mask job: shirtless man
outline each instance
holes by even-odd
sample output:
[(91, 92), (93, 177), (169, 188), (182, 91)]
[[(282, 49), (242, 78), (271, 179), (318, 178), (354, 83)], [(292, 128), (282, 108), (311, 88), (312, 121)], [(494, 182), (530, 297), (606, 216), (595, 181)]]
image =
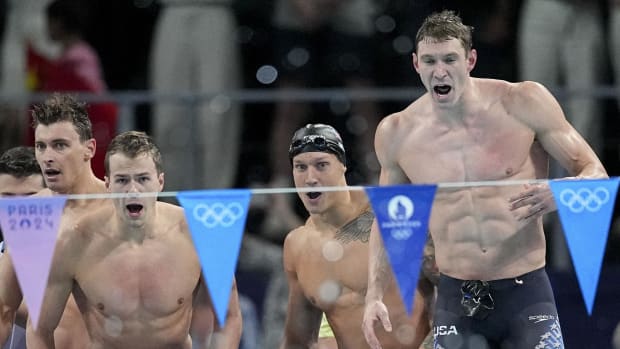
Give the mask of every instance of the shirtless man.
[[(57, 248), (59, 258), (54, 261), (38, 328), (28, 334), (29, 349), (54, 348), (52, 334), (58, 323), (65, 300), (72, 292), (88, 327), (92, 349), (107, 348), (190, 349), (192, 342), (189, 333), (193, 307), (197, 302), (209, 302), (199, 262), (181, 207), (157, 201), (156, 196), (142, 196), (137, 194), (159, 192), (163, 189), (164, 177), (160, 151), (145, 133), (131, 131), (120, 134), (111, 141), (105, 158), (106, 186), (109, 192), (129, 194), (84, 217), (63, 232)], [(237, 349), (240, 341), (241, 321), (236, 285), (233, 283), (226, 324), (218, 338), (217, 348)], [(213, 323), (213, 311), (211, 306), (211, 323)]]
[[(471, 27), (463, 25), (460, 18), (449, 10), (429, 16), (418, 31), (413, 64), (428, 92), (405, 109), (384, 119), (376, 130), (375, 147), (381, 166), (380, 184), (526, 180), (547, 177), (549, 154), (576, 178), (608, 178), (607, 173), (591, 148), (566, 120), (559, 104), (546, 88), (535, 82), (510, 83), (505, 81), (473, 78), (469, 74), (476, 64), (477, 54), (471, 47)], [(435, 348), (480, 348), (485, 339), (490, 347), (533, 348), (551, 339), (558, 349), (563, 346), (554, 298), (545, 269), (545, 242), (541, 216), (556, 209), (552, 194), (547, 184), (530, 184), (477, 187), (439, 188), (436, 195), (429, 227), (436, 249), (436, 260), (440, 275), (434, 322)], [(364, 332), (372, 348), (381, 348), (375, 338), (376, 320), (388, 327), (391, 318), (382, 300), (390, 276), (384, 272), (387, 263), (376, 224), (370, 238), (369, 284), (364, 317)]]
[[(94, 154), (96, 145), (93, 137), (91, 124), (84, 105), (65, 95), (55, 94), (32, 110), (34, 123), (35, 139), (35, 154), (42, 171), (47, 188), (36, 194), (39, 195), (105, 193), (104, 183), (95, 177), (91, 169), (91, 159)], [(66, 308), (54, 336), (59, 348), (82, 349), (88, 346), (89, 340), (87, 330), (72, 296), (66, 303)], [(77, 217), (98, 207), (101, 203), (96, 200), (68, 200), (63, 212), (61, 226), (70, 225)], [(14, 310), (22, 302), (22, 294), (16, 282), (11, 282), (5, 287), (0, 288), (0, 301)], [(9, 268), (14, 278), (12, 262), (1, 267)]]
[[(0, 156), (0, 197), (22, 196), (33, 195), (44, 188), (44, 183), (41, 171), (34, 154), (34, 148), (20, 146), (8, 150)], [(13, 307), (0, 304), (0, 347), (12, 349), (25, 349), (25, 332), (27, 313), (23, 301), (16, 311)], [(12, 266), (6, 268), (2, 264), (9, 263), (8, 258), (1, 258), (4, 248), (2, 232), (0, 230), (0, 285), (17, 285), (17, 280)], [(0, 297), (7, 295), (0, 290)]]
[[(330, 191), (326, 192), (300, 192), (299, 196), (310, 215), (305, 225), (292, 231), (287, 235), (284, 245), (284, 267), (287, 274), (289, 289), (288, 308), (282, 349), (310, 348), (316, 346), (322, 312), (326, 315), (340, 349), (353, 349), (368, 348), (361, 331), (361, 327), (367, 279), (367, 268), (360, 268), (368, 263), (368, 244), (371, 225), (374, 217), (365, 194), (361, 191)], [(345, 151), (339, 134), (330, 126), (319, 124), (310, 124), (295, 132), (289, 151), (289, 156), (293, 166), (294, 183), (297, 188), (336, 186), (347, 186), (345, 175), (346, 168)], [(377, 335), (385, 348), (418, 348), (430, 329), (427, 312), (419, 289), (416, 293), (416, 303), (414, 315), (409, 319), (401, 300), (396, 284), (392, 282), (386, 291), (384, 301), (391, 310), (395, 330), (391, 333), (382, 331)]]

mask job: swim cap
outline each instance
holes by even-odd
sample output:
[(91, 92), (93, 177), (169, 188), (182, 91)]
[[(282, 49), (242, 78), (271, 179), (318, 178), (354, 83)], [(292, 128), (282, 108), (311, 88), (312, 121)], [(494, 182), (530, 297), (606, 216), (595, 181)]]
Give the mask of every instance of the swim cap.
[(291, 162), (296, 155), (306, 152), (328, 152), (333, 154), (346, 166), (346, 158), (344, 146), (341, 138), (338, 132), (331, 126), (323, 124), (307, 124), (307, 125), (299, 129), (294, 134), (289, 149), (289, 158)]

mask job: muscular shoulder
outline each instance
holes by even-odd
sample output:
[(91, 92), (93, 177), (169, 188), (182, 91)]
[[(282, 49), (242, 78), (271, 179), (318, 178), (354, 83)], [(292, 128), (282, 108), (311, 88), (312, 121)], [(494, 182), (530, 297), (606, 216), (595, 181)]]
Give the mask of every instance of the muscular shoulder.
[(40, 196), (45, 197), (54, 195), (53, 194), (53, 193), (49, 188), (45, 188), (41, 190), (33, 195), (31, 196)]
[(409, 114), (408, 110), (404, 110), (390, 115), (381, 120), (381, 121), (377, 127), (375, 135), (375, 150), (380, 162), (383, 166), (387, 166), (393, 156), (391, 156), (395, 150), (395, 145), (401, 143), (396, 140), (399, 139)]
[(414, 102), (405, 109), (389, 115), (382, 119), (377, 128), (376, 133), (376, 137), (388, 138), (398, 133), (398, 132), (405, 123), (412, 118), (418, 108)]
[(543, 132), (560, 124), (559, 121), (565, 119), (564, 115), (560, 106), (556, 99), (546, 87), (539, 83), (531, 81), (525, 81), (523, 82), (510, 84), (508, 89), (504, 96), (503, 101), (505, 107), (507, 111), (521, 122), (536, 132)]
[(285, 239), (283, 247), (285, 253), (288, 251), (295, 253), (298, 247), (303, 244), (306, 238), (308, 227), (304, 225), (293, 230), (288, 233)]
[(519, 104), (536, 101), (541, 96), (548, 93), (548, 91), (542, 84), (532, 81), (522, 81), (524, 82), (512, 83), (504, 82), (504, 102), (514, 108)]
[(93, 211), (84, 214), (76, 218), (69, 217), (69, 220), (63, 221), (62, 228), (59, 234), (56, 246), (56, 255), (61, 259), (59, 263), (65, 266), (65, 270), (71, 270), (78, 265), (77, 261), (84, 256), (84, 253), (97, 237), (107, 232), (114, 213), (114, 209), (113, 205), (104, 205)]
[(308, 234), (311, 233), (311, 229), (306, 225), (293, 229), (286, 237), (283, 246), (283, 257), (284, 267), (286, 271), (291, 272), (295, 270), (296, 261), (300, 254), (302, 250), (306, 244), (308, 238)]
[(157, 205), (158, 216), (162, 224), (169, 224), (173, 226), (178, 226), (181, 232), (189, 232), (183, 208), (179, 206), (159, 201), (155, 204)]
[(78, 218), (71, 221), (65, 221), (66, 229), (63, 229), (63, 233), (67, 235), (66, 238), (71, 239), (77, 239), (78, 241), (86, 239), (106, 228), (112, 220), (114, 213), (114, 207), (109, 201), (108, 204), (99, 207), (93, 211), (86, 213)]
[(159, 213), (167, 217), (168, 218), (175, 218), (184, 217), (184, 209), (180, 206), (164, 202), (158, 201), (156, 202), (158, 213)]
[(422, 122), (429, 113), (430, 103), (427, 95), (425, 95), (412, 103), (404, 109), (398, 112), (389, 115), (381, 120), (376, 132), (376, 141), (389, 142), (394, 139), (394, 137), (398, 138), (410, 133), (412, 131)]
[(376, 130), (374, 146), (376, 155), (381, 167), (380, 183), (385, 184), (405, 183), (409, 181), (401, 166), (401, 162), (410, 147), (410, 142), (423, 142), (419, 136), (423, 136), (422, 131), (424, 127), (430, 120), (429, 104), (427, 96), (423, 96), (403, 110), (388, 116), (381, 121)]

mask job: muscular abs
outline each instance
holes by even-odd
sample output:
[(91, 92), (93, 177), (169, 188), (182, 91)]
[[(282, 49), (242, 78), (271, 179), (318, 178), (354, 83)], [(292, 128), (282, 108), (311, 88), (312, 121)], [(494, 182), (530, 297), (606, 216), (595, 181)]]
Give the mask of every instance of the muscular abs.
[(509, 211), (507, 198), (516, 193), (509, 187), (488, 187), (447, 192), (447, 193), (438, 192), (434, 204), (430, 227), (437, 250), (441, 252), (436, 255), (437, 264), (442, 273), (465, 280), (475, 279), (488, 280), (507, 278), (519, 275), (544, 266), (545, 244), (541, 221), (519, 221), (514, 217), (514, 213)]
[[(399, 133), (403, 143), (397, 156), (399, 165), (411, 183), (428, 183), (517, 180), (533, 179), (545, 172), (546, 161), (540, 159), (540, 147), (534, 140), (533, 132), (517, 122), (498, 106), (474, 116), (466, 117), (462, 120), (443, 123), (428, 115), (402, 128)], [(430, 230), (438, 251), (442, 251), (436, 258), (440, 271), (461, 279), (489, 279), (516, 276), (544, 265), (544, 243), (541, 223), (537, 221), (518, 221), (509, 207), (509, 198), (523, 190), (522, 185), (480, 187), (440, 188), (435, 199), (430, 225)]]

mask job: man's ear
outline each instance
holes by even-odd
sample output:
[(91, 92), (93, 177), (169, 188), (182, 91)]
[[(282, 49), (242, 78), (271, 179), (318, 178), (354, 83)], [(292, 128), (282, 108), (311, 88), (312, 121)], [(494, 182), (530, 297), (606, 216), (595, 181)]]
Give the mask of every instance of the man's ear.
[(162, 191), (164, 187), (164, 174), (162, 171), (158, 176), (159, 186), (159, 190)]
[(477, 61), (477, 52), (475, 49), (471, 49), (467, 58), (468, 71), (471, 72), (474, 68)]
[(96, 141), (93, 137), (85, 142), (86, 151), (84, 155), (84, 160), (87, 161), (93, 158), (96, 152)]
[(412, 61), (414, 69), (419, 73), (419, 59), (416, 53), (414, 53), (416, 52), (412, 53)]

